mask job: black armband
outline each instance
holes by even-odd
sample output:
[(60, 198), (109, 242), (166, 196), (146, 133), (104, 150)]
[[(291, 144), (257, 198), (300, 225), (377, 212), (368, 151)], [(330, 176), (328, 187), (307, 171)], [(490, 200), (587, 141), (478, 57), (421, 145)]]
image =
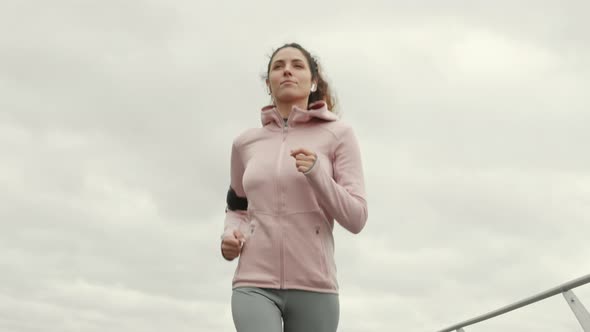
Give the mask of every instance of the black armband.
[(248, 201), (246, 197), (239, 197), (231, 186), (230, 187), (228, 191), (226, 201), (227, 205), (227, 209), (234, 211), (237, 210), (247, 210), (248, 206)]

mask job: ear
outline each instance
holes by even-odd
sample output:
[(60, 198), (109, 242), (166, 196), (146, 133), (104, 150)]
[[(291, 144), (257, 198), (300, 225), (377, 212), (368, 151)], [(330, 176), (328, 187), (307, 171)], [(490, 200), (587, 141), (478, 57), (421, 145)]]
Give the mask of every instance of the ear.
[(313, 80), (312, 79), (311, 86), (311, 91), (312, 93), (316, 91), (317, 91), (318, 84), (317, 83), (317, 79)]
[(269, 79), (266, 79), (265, 81), (267, 88), (268, 93), (270, 94), (272, 92), (271, 90), (270, 83)]

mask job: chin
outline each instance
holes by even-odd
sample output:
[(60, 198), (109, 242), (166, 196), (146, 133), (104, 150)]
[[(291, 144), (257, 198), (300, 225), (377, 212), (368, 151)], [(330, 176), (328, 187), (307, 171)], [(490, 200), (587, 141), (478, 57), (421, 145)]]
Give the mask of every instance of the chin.
[(307, 100), (308, 96), (299, 94), (289, 93), (285, 93), (278, 96), (277, 95), (277, 100), (281, 102), (285, 102), (286, 103), (291, 102), (295, 102), (299, 101), (303, 99)]

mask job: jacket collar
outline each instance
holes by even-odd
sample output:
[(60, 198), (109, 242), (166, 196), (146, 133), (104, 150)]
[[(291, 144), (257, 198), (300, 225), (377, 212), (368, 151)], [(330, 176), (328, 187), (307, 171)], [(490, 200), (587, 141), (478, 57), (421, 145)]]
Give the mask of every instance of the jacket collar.
[[(322, 100), (309, 104), (307, 110), (304, 110), (294, 105), (289, 117), (288, 122), (290, 126), (297, 123), (304, 123), (309, 121), (314, 118), (321, 119), (325, 121), (334, 121), (338, 119), (337, 115), (327, 109), (327, 104)], [(283, 127), (284, 121), (274, 105), (269, 105), (261, 108), (261, 121), (263, 126), (273, 122), (280, 127)]]

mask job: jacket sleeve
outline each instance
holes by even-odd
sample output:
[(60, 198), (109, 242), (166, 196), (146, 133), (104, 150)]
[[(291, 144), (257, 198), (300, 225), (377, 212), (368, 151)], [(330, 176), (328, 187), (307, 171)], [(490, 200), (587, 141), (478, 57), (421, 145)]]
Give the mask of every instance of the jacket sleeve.
[(236, 141), (234, 141), (232, 145), (230, 169), (230, 187), (227, 194), (226, 203), (224, 227), (224, 230), (221, 237), (232, 234), (234, 230), (244, 229), (245, 223), (248, 223), (247, 210), (247, 199), (242, 184), (243, 175), (245, 168), (238, 149)]
[[(309, 182), (320, 205), (346, 229), (355, 234), (359, 233), (365, 226), (368, 216), (363, 170), (359, 145), (352, 128), (347, 126), (342, 134), (337, 137), (332, 165), (322, 165), (319, 158), (305, 175)], [(333, 167), (333, 177), (326, 171), (327, 167)]]

